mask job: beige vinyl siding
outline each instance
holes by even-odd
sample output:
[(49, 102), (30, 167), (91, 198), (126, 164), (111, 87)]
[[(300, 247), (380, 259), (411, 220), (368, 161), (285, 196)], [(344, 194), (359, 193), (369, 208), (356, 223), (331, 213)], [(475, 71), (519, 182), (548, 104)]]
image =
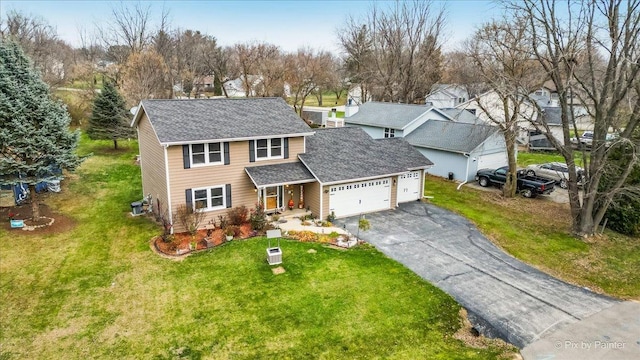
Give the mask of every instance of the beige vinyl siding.
[(392, 209), (396, 208), (397, 204), (397, 183), (399, 179), (399, 176), (394, 176), (396, 177), (392, 177), (391, 186), (390, 206)]
[(330, 186), (323, 186), (323, 190), (321, 194), (322, 198), (322, 212), (321, 217), (322, 215), (325, 219), (330, 213), (330, 208), (329, 204), (330, 198), (329, 189), (330, 191)]
[(138, 124), (139, 147), (142, 178), (143, 196), (151, 194), (153, 201), (153, 211), (158, 213), (158, 199), (160, 202), (160, 213), (163, 213), (167, 208), (167, 190), (164, 153), (164, 148), (160, 143), (150, 122), (145, 112), (141, 118)]
[[(181, 204), (186, 203), (185, 190), (190, 189), (231, 184), (232, 197), (232, 207), (244, 205), (251, 209), (259, 200), (253, 184), (243, 168), (247, 167), (298, 161), (297, 155), (303, 151), (304, 145), (303, 137), (289, 138), (289, 159), (282, 159), (266, 160), (253, 162), (249, 161), (249, 141), (233, 142), (229, 143), (230, 165), (217, 165), (194, 167), (184, 170), (182, 146), (169, 146), (168, 153), (170, 174), (171, 200), (174, 211)], [(200, 227), (204, 227), (210, 221), (217, 221), (218, 215), (226, 215), (228, 208), (209, 212)], [(175, 224), (174, 231), (178, 232), (185, 231), (179, 224)]]
[(320, 183), (316, 182), (305, 184), (305, 189), (304, 198), (305, 206), (308, 207), (314, 216), (319, 217), (320, 215)]

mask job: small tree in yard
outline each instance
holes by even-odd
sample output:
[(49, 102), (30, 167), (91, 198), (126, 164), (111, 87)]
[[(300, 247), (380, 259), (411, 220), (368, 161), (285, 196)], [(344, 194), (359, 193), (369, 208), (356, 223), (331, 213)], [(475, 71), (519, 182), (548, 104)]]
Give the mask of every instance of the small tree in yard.
[(0, 41), (0, 175), (0, 184), (10, 184), (25, 183), (29, 185), (33, 220), (39, 219), (40, 214), (35, 185), (40, 182), (52, 177), (52, 167), (73, 171), (82, 161), (76, 153), (80, 132), (69, 132), (70, 117), (63, 104), (52, 99), (49, 88), (32, 68), (29, 60), (19, 46), (12, 42)]
[(123, 98), (112, 83), (107, 81), (104, 86), (100, 94), (95, 98), (87, 132), (90, 138), (96, 140), (112, 140), (114, 145), (114, 149), (118, 149), (117, 139), (126, 139), (134, 134), (129, 124), (129, 118), (124, 99)]
[(206, 214), (205, 212), (183, 204), (177, 207), (176, 215), (177, 219), (180, 223), (192, 236), (196, 235), (198, 228), (204, 219)]

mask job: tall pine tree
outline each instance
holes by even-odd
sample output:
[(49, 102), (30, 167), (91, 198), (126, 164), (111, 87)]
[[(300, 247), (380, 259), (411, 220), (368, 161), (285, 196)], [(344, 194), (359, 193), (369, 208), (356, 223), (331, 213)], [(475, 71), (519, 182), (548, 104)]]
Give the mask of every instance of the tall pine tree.
[(106, 81), (102, 90), (95, 98), (87, 132), (90, 138), (96, 140), (112, 140), (114, 144), (114, 148), (118, 149), (117, 140), (132, 137), (133, 131), (129, 124), (129, 117), (125, 102), (115, 87), (111, 82)]
[(9, 184), (26, 183), (29, 187), (33, 218), (38, 219), (40, 214), (35, 185), (54, 176), (51, 172), (52, 168), (73, 170), (82, 162), (76, 153), (80, 132), (71, 133), (68, 128), (70, 117), (63, 104), (52, 99), (48, 86), (42, 80), (39, 74), (32, 69), (30, 61), (18, 45), (10, 41), (0, 40), (0, 184)]

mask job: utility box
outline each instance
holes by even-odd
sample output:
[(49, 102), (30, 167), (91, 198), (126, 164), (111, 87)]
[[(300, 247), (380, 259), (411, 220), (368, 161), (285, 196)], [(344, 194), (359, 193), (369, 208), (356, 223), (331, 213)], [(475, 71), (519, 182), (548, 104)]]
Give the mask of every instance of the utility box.
[(131, 205), (131, 213), (134, 215), (138, 215), (142, 214), (142, 202), (132, 202)]
[[(267, 230), (267, 237), (269, 241), (269, 245), (266, 250), (267, 256), (267, 260), (270, 265), (277, 265), (282, 263), (282, 251), (279, 243), (281, 236), (281, 231), (278, 229), (274, 230)], [(271, 247), (271, 239), (277, 239), (277, 246)]]
[(272, 248), (268, 248), (267, 251), (267, 260), (270, 266), (271, 265), (277, 265), (282, 263), (282, 250), (278, 247), (274, 247)]

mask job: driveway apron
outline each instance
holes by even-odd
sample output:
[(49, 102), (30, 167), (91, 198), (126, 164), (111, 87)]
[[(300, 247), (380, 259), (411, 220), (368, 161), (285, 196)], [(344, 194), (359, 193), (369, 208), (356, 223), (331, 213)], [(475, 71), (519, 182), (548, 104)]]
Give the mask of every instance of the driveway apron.
[[(486, 336), (501, 338), (517, 346), (521, 349), (604, 310), (621, 304), (619, 301), (561, 281), (510, 256), (491, 243), (466, 218), (432, 205), (416, 201), (399, 205), (397, 209), (365, 215), (371, 224), (371, 229), (360, 233), (360, 238), (372, 244), (389, 257), (403, 264), (420, 276), (454, 297), (468, 312), (471, 321), (479, 332)], [(357, 232), (358, 216), (337, 220), (338, 224), (353, 233)], [(553, 359), (570, 358), (562, 355), (544, 354), (542, 358)], [(640, 342), (627, 345), (640, 346)], [(538, 358), (536, 353), (529, 358)], [(585, 359), (584, 355), (575, 358)]]

